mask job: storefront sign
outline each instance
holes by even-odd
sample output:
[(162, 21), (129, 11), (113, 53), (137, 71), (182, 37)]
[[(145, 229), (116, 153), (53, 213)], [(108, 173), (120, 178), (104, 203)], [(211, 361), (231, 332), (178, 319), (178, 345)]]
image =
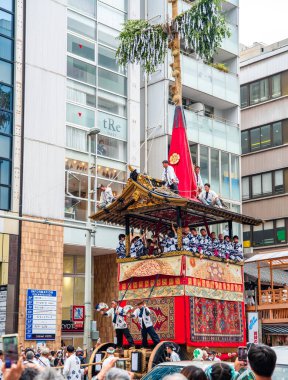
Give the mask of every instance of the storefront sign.
[(27, 292), (26, 315), (26, 329), (25, 340), (55, 340), (56, 332), (57, 310), (57, 291), (47, 290), (36, 290), (28, 289)]
[(127, 139), (127, 120), (119, 117), (101, 112), (98, 112), (98, 125), (102, 134), (110, 137), (125, 140)]
[(70, 320), (62, 320), (62, 333), (64, 332), (69, 333), (80, 332), (84, 332), (84, 326), (83, 322), (76, 322), (76, 323)]
[(247, 314), (248, 324), (247, 322), (248, 330), (248, 341), (251, 343), (258, 344), (259, 342), (259, 324), (258, 313), (256, 312), (248, 312)]
[(85, 307), (83, 306), (72, 306), (72, 321), (75, 322), (84, 322), (85, 312)]
[(1, 286), (0, 287), (0, 336), (1, 336), (5, 334), (6, 320), (6, 314), (7, 296), (7, 285), (3, 285)]

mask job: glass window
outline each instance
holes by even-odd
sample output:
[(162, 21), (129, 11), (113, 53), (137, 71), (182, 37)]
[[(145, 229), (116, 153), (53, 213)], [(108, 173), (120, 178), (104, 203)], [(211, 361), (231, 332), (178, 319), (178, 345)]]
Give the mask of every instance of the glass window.
[(68, 34), (67, 43), (67, 51), (71, 53), (92, 61), (94, 62), (95, 60), (95, 45), (80, 38), (73, 35)]
[(272, 194), (272, 174), (271, 172), (269, 173), (262, 174), (262, 195), (265, 195)]
[(7, 112), (1, 111), (0, 112), (0, 132), (2, 133), (11, 134), (12, 130), (12, 114)]
[(119, 170), (110, 167), (99, 165), (97, 167), (97, 174), (100, 179), (100, 177), (103, 179), (107, 179), (108, 181), (115, 180), (122, 182), (126, 181), (127, 177), (126, 172), (124, 171)]
[(5, 35), (9, 37), (13, 37), (13, 16), (10, 14), (1, 10), (0, 11), (0, 34)]
[[(120, 183), (115, 182), (111, 182), (111, 180), (108, 180), (99, 178), (98, 183), (105, 185), (103, 186), (107, 186), (109, 185), (111, 187), (114, 197), (118, 197), (122, 192), (125, 185)], [(101, 200), (100, 199), (101, 191), (100, 189), (97, 189), (97, 201)], [(116, 177), (117, 173), (117, 171), (116, 170), (114, 177)], [(102, 169), (105, 170), (105, 168)], [(119, 179), (117, 178), (116, 178), (117, 180)]]
[(11, 12), (13, 11), (13, 2), (15, 1), (11, 0), (1, 0), (0, 7), (7, 10)]
[(229, 154), (224, 152), (221, 152), (221, 168), (222, 188), (221, 193), (222, 197), (226, 198), (230, 198), (230, 186), (229, 181), (230, 183), (229, 168)]
[(219, 193), (220, 189), (220, 178), (219, 159), (219, 151), (214, 149), (211, 149), (210, 153), (211, 155), (211, 183), (213, 187), (213, 190), (217, 193)]
[(69, 10), (68, 11), (68, 30), (69, 30), (82, 35), (90, 38), (94, 40), (96, 39), (96, 25), (95, 21), (94, 21), (76, 13)]
[(197, 165), (198, 165), (198, 152), (197, 154), (198, 148), (198, 144), (190, 144), (189, 147), (190, 147), (190, 151), (192, 160), (194, 166)]
[(242, 180), (242, 199), (245, 200), (246, 200), (250, 198), (250, 189), (249, 185), (250, 181), (249, 182), (249, 177), (243, 177)]
[(286, 231), (285, 220), (283, 219), (278, 219), (280, 220), (276, 220), (276, 243), (280, 244), (282, 243), (286, 243)]
[(203, 183), (204, 184), (209, 182), (209, 170), (208, 155), (208, 151), (209, 153), (208, 147), (202, 146), (201, 144), (200, 149), (200, 165), (199, 165), (201, 168), (201, 175)]
[(250, 131), (251, 149), (252, 152), (260, 149), (260, 128), (255, 128), (257, 129), (253, 129)]
[[(11, 184), (11, 163), (10, 161), (1, 159), (0, 162), (0, 184), (10, 186)], [(1, 144), (0, 146), (1, 148)]]
[(99, 136), (98, 141), (97, 151), (98, 155), (108, 157), (122, 161), (126, 161), (127, 159), (127, 146), (126, 142), (104, 136)]
[(62, 307), (69, 307), (74, 304), (73, 302), (74, 284), (74, 278), (72, 277), (64, 277), (63, 280), (63, 286), (62, 303)]
[(239, 157), (234, 155), (231, 155), (231, 175), (232, 195), (232, 199), (236, 200), (240, 200), (240, 184), (239, 165)]
[(85, 281), (85, 277), (76, 277), (75, 280), (75, 289), (77, 289), (77, 290), (74, 294), (74, 304), (77, 305), (83, 305), (84, 303), (84, 297)]
[(64, 255), (63, 260), (63, 273), (69, 274), (73, 274), (74, 272), (74, 258), (75, 257), (71, 256)]
[(81, 104), (92, 107), (96, 107), (96, 89), (93, 87), (88, 86), (71, 80), (67, 80), (67, 99), (73, 102)]
[(242, 154), (248, 153), (249, 151), (249, 132), (247, 131), (243, 131), (241, 134), (241, 140)]
[(8, 110), (12, 110), (13, 88), (0, 84), (0, 109)]
[(242, 107), (247, 107), (249, 104), (248, 93), (249, 95), (248, 90), (248, 85), (244, 85), (246, 86), (241, 86), (241, 107), (244, 108)]
[(284, 193), (284, 181), (283, 170), (278, 170), (274, 172), (274, 180), (275, 186), (274, 184), (275, 193), (278, 194)]
[[(98, 22), (112, 27), (113, 28), (120, 30), (122, 29), (122, 26), (126, 19), (126, 14), (98, 1)], [(77, 1), (79, 0), (74, 0)]]
[(268, 221), (270, 222), (265, 222), (263, 228), (263, 245), (270, 245), (274, 244), (274, 230), (273, 221)]
[(10, 205), (11, 191), (10, 187), (8, 187), (0, 186), (0, 209), (3, 210), (8, 210), (10, 209)]
[(1, 61), (0, 59), (0, 81), (6, 83), (10, 85), (12, 84), (12, 79), (13, 65), (7, 62)]
[(282, 127), (282, 122), (276, 122), (278, 123), (274, 123), (272, 127), (273, 140), (273, 144), (274, 146), (278, 146), (283, 144)]
[(89, 84), (96, 85), (96, 70), (95, 66), (88, 64), (71, 57), (67, 57), (67, 75), (70, 77), (75, 79)]
[(98, 71), (98, 84), (102, 89), (117, 93), (124, 96), (127, 96), (127, 78), (124, 77), (116, 74), (112, 73), (109, 71), (99, 68)]
[(10, 159), (11, 155), (11, 137), (3, 135), (0, 135), (0, 157), (5, 158), (6, 158)]
[(127, 100), (125, 99), (107, 92), (99, 90), (98, 93), (98, 108), (101, 110), (118, 115), (124, 117), (128, 116), (127, 115)]
[(245, 248), (249, 248), (251, 244), (251, 227), (248, 225), (243, 225), (243, 240), (244, 246)]
[(125, 12), (127, 11), (127, 0), (101, 0), (101, 2), (105, 3), (111, 6), (119, 9)]
[(66, 128), (66, 146), (69, 148), (75, 149), (76, 150), (85, 152), (87, 149), (87, 133), (83, 130), (79, 129), (68, 126)]
[(276, 98), (280, 96), (281, 96), (281, 75), (279, 74), (277, 75), (272, 76), (272, 98)]
[(66, 117), (67, 121), (71, 123), (76, 124), (90, 128), (93, 128), (95, 125), (95, 112), (79, 106), (70, 104), (68, 103), (66, 107)]
[(255, 82), (250, 84), (250, 103), (251, 105), (256, 104), (260, 102), (262, 102), (268, 99), (269, 97), (269, 83), (268, 78), (260, 81)]
[(256, 176), (252, 176), (252, 195), (253, 197), (257, 197), (261, 195), (262, 191), (261, 184), (261, 175), (254, 175)]
[(264, 79), (260, 81), (260, 100), (261, 102), (266, 101), (269, 97), (269, 83), (268, 79)]
[(0, 58), (2, 58), (6, 60), (13, 61), (13, 41), (10, 39), (0, 36)]
[(101, 66), (110, 70), (115, 71), (122, 74), (125, 74), (126, 70), (121, 67), (116, 61), (116, 59), (115, 54), (116, 54), (115, 50), (110, 49), (106, 47), (99, 45), (98, 48), (98, 62), (99, 66)]
[(83, 256), (76, 256), (76, 273), (85, 273), (85, 257)]
[(87, 14), (95, 18), (96, 18), (96, 1), (94, 0), (80, 0), (82, 1), (76, 0), (68, 0), (68, 6), (70, 6), (74, 8), (79, 10), (79, 11)]
[(117, 49), (119, 45), (119, 39), (117, 38), (119, 35), (119, 31), (113, 29), (101, 24), (98, 24), (98, 42), (109, 46), (113, 48)]
[(270, 129), (270, 125), (266, 125), (266, 126), (261, 127), (261, 145), (261, 149), (263, 149), (267, 148), (271, 146), (271, 140)]
[(263, 245), (263, 226), (261, 223), (261, 225), (253, 227), (253, 246)]

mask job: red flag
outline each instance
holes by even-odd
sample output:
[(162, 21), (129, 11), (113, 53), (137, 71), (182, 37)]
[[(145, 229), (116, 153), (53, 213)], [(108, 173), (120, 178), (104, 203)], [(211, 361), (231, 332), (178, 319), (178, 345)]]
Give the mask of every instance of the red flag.
[(177, 176), (179, 180), (179, 194), (184, 197), (191, 198), (196, 200), (197, 188), (196, 177), (195, 179), (194, 169), (188, 142), (186, 130), (186, 122), (183, 107), (177, 106), (175, 109), (173, 126), (172, 135), (169, 154), (169, 163), (174, 169)]

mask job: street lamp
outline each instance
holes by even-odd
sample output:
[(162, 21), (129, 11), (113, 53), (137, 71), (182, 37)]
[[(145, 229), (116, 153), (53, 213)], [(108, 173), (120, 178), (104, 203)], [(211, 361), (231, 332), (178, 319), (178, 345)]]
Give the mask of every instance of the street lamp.
[(95, 142), (96, 150), (97, 155), (97, 136), (101, 131), (97, 128), (91, 128), (87, 134), (88, 140), (88, 172), (87, 170), (88, 178), (88, 183), (87, 206), (87, 213), (86, 224), (87, 228), (86, 233), (85, 263), (85, 293), (84, 297), (85, 315), (84, 329), (83, 346), (86, 347), (89, 356), (91, 345), (91, 294), (91, 289), (92, 275), (91, 271), (92, 263), (91, 237), (91, 223), (90, 219), (91, 211), (91, 151), (91, 137), (96, 136)]

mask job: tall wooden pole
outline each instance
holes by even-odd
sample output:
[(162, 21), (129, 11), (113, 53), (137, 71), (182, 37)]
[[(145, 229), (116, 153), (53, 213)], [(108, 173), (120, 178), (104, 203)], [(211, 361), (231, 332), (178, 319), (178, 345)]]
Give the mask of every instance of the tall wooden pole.
[[(172, 99), (175, 105), (182, 105), (182, 89), (181, 66), (180, 43), (180, 38), (179, 33), (175, 33), (173, 40), (169, 43), (169, 47), (171, 51), (173, 59), (173, 63), (171, 65), (172, 71), (172, 75), (176, 81), (172, 87), (172, 91), (173, 97)], [(172, 4), (172, 18), (175, 19), (178, 15), (178, 0), (168, 0), (168, 2)]]

